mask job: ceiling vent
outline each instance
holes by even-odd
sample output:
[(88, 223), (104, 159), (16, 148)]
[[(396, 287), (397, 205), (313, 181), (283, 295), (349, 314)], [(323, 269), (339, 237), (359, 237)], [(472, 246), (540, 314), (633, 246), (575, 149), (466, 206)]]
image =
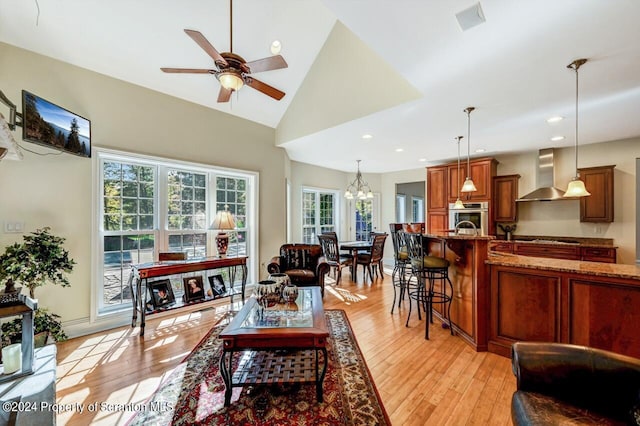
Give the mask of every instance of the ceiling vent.
[(480, 4), (480, 2), (456, 14), (456, 18), (461, 29), (465, 31), (469, 29), (485, 22), (486, 20)]

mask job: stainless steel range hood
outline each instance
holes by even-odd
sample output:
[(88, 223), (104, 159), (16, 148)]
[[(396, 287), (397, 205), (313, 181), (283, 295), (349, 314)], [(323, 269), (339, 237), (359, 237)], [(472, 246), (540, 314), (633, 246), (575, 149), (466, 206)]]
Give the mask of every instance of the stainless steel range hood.
[(559, 189), (554, 186), (554, 152), (553, 148), (539, 150), (538, 159), (538, 165), (536, 171), (536, 181), (537, 189), (516, 200), (517, 202), (534, 201), (551, 201), (573, 199), (564, 197), (565, 191)]

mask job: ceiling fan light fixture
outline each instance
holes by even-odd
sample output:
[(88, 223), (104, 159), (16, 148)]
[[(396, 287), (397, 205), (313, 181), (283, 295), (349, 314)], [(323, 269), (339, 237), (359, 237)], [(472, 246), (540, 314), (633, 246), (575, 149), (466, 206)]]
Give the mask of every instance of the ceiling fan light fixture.
[(220, 83), (225, 89), (229, 90), (236, 91), (240, 90), (243, 86), (244, 82), (241, 76), (237, 72), (231, 71), (225, 71), (218, 74), (217, 77)]

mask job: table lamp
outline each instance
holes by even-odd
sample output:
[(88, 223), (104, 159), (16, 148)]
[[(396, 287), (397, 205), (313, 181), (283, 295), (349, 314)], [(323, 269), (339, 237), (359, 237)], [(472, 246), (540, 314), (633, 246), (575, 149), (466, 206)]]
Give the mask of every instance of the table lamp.
[(226, 257), (229, 240), (229, 235), (224, 231), (235, 229), (235, 220), (231, 212), (228, 211), (228, 206), (225, 205), (225, 210), (218, 211), (209, 229), (211, 229), (220, 231), (215, 238), (218, 254), (221, 257)]

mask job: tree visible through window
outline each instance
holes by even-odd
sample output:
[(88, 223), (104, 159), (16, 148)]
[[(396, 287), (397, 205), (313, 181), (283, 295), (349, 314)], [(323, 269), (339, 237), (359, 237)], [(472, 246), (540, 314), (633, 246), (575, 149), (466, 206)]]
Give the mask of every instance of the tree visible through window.
[(318, 242), (317, 237), (318, 234), (331, 231), (337, 232), (336, 223), (337, 205), (336, 207), (337, 192), (324, 191), (305, 188), (302, 195), (302, 212), (303, 216), (302, 225), (302, 238), (304, 243), (311, 244), (315, 244)]

